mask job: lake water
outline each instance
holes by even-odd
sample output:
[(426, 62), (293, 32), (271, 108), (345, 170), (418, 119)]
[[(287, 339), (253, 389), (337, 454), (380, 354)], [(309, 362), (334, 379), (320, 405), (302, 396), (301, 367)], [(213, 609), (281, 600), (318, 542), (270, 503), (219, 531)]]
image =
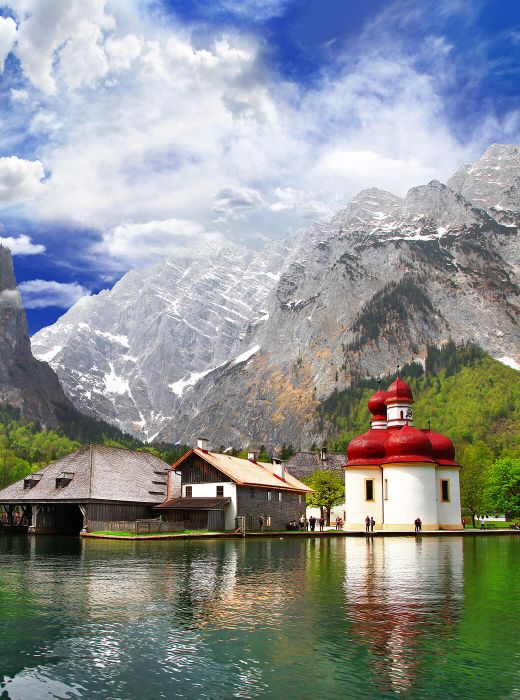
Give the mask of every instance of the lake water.
[(363, 538), (312, 539), (304, 537), (278, 539), (123, 542), (44, 537), (0, 536), (0, 698), (39, 700), (53, 698), (141, 699), (146, 698), (317, 698), (460, 698), (493, 700), (520, 697), (520, 536), (499, 537)]

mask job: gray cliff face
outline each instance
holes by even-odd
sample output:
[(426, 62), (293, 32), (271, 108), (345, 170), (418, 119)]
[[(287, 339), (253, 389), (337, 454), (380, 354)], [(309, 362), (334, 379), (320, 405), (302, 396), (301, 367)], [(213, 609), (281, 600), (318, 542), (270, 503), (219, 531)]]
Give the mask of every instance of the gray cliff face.
[(14, 277), (12, 260), (10, 251), (0, 246), (0, 404), (11, 406), (19, 410), (25, 418), (39, 422), (45, 427), (58, 427), (57, 410), (70, 408), (70, 403), (66, 398), (55, 374), (47, 364), (36, 360), (31, 353), (30, 341), (28, 335), (26, 318)]
[[(413, 189), (402, 199), (378, 190), (365, 190), (329, 222), (315, 224), (302, 235), (283, 268), (280, 279), (269, 300), (269, 319), (248, 331), (241, 347), (257, 351), (244, 362), (223, 368), (206, 376), (185, 398), (182, 410), (159, 437), (190, 442), (203, 431), (214, 443), (246, 444), (250, 439), (270, 444), (291, 440), (297, 445), (307, 445), (318, 437), (313, 417), (317, 402), (349, 384), (353, 377), (390, 372), (397, 364), (424, 357), (427, 345), (452, 339), (458, 342), (473, 340), (495, 357), (520, 361), (520, 290), (518, 229), (511, 222), (514, 211), (503, 224), (492, 213), (497, 194), (489, 200), (489, 212), (447, 186), (435, 181)], [(513, 156), (520, 165), (520, 156), (517, 147), (502, 147), (502, 158), (507, 152), (510, 169)], [(239, 404), (239, 412), (227, 408)], [(486, 164), (482, 177), (490, 173)]]
[(392, 371), (396, 364), (424, 357), (427, 344), (473, 340), (495, 357), (520, 362), (520, 250), (518, 234), (520, 208), (514, 187), (520, 173), (520, 149), (515, 146), (492, 146), (480, 160), (462, 169), (445, 185), (436, 181), (411, 189), (403, 199), (377, 189), (364, 190), (329, 221), (315, 223), (294, 242), (289, 253), (274, 249), (261, 255), (211, 252), (202, 266), (196, 261), (166, 261), (146, 271), (129, 273), (112, 291), (81, 301), (56, 324), (34, 336), (33, 347), (40, 358), (50, 360), (73, 402), (135, 433), (166, 441), (190, 443), (203, 432), (214, 446), (247, 444), (251, 440), (268, 445), (291, 441), (305, 447), (318, 436), (314, 413), (319, 402), (357, 377)]
[(231, 246), (224, 249), (213, 248), (192, 259), (168, 259), (145, 269), (128, 272), (111, 290), (81, 300), (54, 325), (39, 332), (31, 339), (35, 356), (50, 363), (57, 373), (67, 394), (78, 408), (100, 417), (142, 438), (150, 438), (177, 413), (185, 390), (196, 382), (205, 372), (226, 362), (248, 326), (266, 314), (265, 303), (267, 295), (276, 282), (279, 270), (288, 251), (282, 243), (275, 243), (268, 250), (256, 252)]

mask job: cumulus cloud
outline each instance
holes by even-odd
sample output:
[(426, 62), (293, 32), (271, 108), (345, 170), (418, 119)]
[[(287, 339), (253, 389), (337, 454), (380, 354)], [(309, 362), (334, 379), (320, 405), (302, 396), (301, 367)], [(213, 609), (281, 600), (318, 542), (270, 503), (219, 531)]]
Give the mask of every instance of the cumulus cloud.
[(219, 190), (215, 196), (213, 210), (224, 219), (245, 220), (247, 213), (263, 208), (265, 204), (264, 200), (260, 193), (254, 189), (242, 187), (224, 187)]
[(16, 23), (11, 17), (0, 17), (0, 75), (4, 69), (5, 60), (14, 45), (16, 37)]
[(3, 289), (0, 293), (0, 306), (21, 307), (21, 299), (18, 290)]
[(0, 236), (0, 245), (6, 247), (11, 251), (12, 255), (32, 255), (44, 253), (46, 249), (44, 245), (40, 244), (35, 244), (30, 237), (24, 234), (22, 234), (16, 237)]
[[(42, 188), (43, 168), (31, 175), (32, 191), (45, 194), (26, 207), (29, 215), (49, 220), (57, 218), (96, 230), (102, 238), (101, 249), (108, 258), (132, 264), (228, 238), (233, 240), (281, 236), (308, 223), (308, 219), (331, 215), (360, 190), (373, 185), (401, 195), (410, 187), (435, 178), (445, 180), (463, 163), (476, 157), (491, 140), (517, 140), (520, 130), (518, 115), (506, 114), (481, 120), (480, 129), (462, 144), (454, 134), (447, 117), (438, 81), (449, 72), (453, 49), (436, 28), (425, 43), (428, 61), (437, 68), (430, 76), (410, 52), (401, 50), (395, 37), (389, 37), (386, 27), (396, 25), (389, 8), (355, 43), (352, 39), (339, 64), (312, 86), (297, 84), (271, 72), (263, 62), (262, 40), (231, 29), (219, 36), (193, 35), (178, 22), (168, 22), (136, 0), (105, 3), (101, 0), (9, 0), (19, 25), (16, 53), (29, 80), (47, 94), (32, 102), (27, 129), (39, 142), (38, 153), (49, 175)], [(285, 0), (223, 0), (220, 4), (207, 2), (217, 9), (261, 20), (284, 12)], [(9, 159), (0, 159), (0, 202), (18, 201), (14, 185), (2, 187), (2, 163)], [(439, 11), (451, 3), (440, 1)]]
[(23, 303), (24, 307), (28, 309), (33, 309), (49, 307), (69, 308), (84, 296), (89, 294), (89, 290), (77, 283), (66, 283), (37, 279), (21, 282), (18, 287)]
[(41, 182), (45, 175), (43, 165), (39, 160), (33, 161), (24, 160), (14, 156), (0, 157), (0, 204), (8, 204), (28, 199), (32, 199), (41, 194), (43, 190), (43, 186)]
[(15, 12), (18, 23), (17, 42), (15, 51), (28, 78), (35, 86), (50, 94), (56, 91), (55, 63), (59, 58), (59, 71), (69, 85), (75, 87), (81, 84), (91, 84), (107, 71), (107, 61), (101, 44), (104, 30), (114, 27), (113, 17), (105, 13), (104, 0), (8, 0), (7, 5)]
[(180, 256), (193, 254), (194, 251), (202, 251), (208, 247), (225, 244), (226, 240), (224, 236), (217, 231), (207, 231), (198, 222), (176, 219), (154, 220), (143, 223), (125, 223), (115, 227), (104, 237), (103, 248), (111, 256), (119, 260), (127, 261), (135, 265), (141, 265), (159, 258), (174, 255)]

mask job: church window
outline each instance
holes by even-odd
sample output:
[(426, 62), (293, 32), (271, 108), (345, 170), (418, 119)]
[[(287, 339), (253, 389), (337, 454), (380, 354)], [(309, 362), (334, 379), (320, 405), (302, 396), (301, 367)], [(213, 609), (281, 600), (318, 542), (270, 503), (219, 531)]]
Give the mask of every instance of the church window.
[(400, 419), (403, 420), (404, 418), (404, 413), (401, 409), (400, 414)]
[(374, 501), (374, 479), (365, 479), (365, 500), (368, 501)]
[(442, 479), (441, 482), (441, 501), (444, 502), (449, 502), (450, 500), (450, 488), (449, 479)]
[(388, 479), (384, 479), (384, 500), (388, 500)]

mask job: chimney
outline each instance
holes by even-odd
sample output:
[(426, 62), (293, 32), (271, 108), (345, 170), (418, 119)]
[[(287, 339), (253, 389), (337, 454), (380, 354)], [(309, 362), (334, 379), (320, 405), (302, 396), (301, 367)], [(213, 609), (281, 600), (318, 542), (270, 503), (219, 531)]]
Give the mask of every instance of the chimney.
[(273, 474), (279, 477), (280, 479), (285, 480), (285, 464), (283, 460), (277, 457), (273, 457), (272, 464), (273, 462)]
[(204, 452), (208, 453), (208, 439), (204, 438), (198, 438), (197, 441), (197, 448)]
[(320, 448), (320, 460), (322, 461), (326, 461), (327, 459), (327, 448), (325, 445)]
[(248, 452), (248, 460), (254, 463), (257, 463), (257, 460), (258, 452), (250, 448)]

